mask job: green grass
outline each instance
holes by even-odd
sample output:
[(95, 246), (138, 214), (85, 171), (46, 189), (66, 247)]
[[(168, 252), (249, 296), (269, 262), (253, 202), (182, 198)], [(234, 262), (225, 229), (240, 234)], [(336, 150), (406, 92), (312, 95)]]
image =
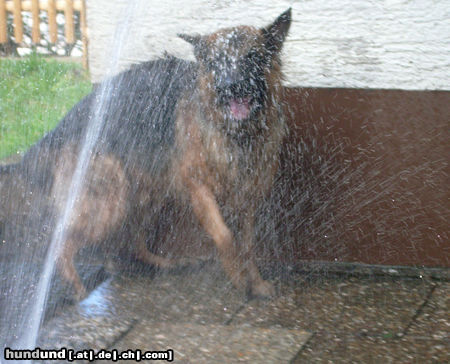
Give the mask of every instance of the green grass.
[(26, 58), (18, 60), (6, 59), (0, 59), (0, 159), (16, 153), (21, 153), (38, 140), (47, 132), (54, 128), (58, 122), (67, 112), (76, 103), (91, 90), (91, 84), (86, 74), (79, 64), (46, 59), (36, 55), (32, 55)]

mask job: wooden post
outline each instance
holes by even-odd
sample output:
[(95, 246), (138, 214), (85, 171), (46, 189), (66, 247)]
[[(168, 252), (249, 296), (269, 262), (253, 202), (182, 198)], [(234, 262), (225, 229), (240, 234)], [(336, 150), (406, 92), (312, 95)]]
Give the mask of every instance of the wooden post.
[(83, 68), (87, 71), (89, 66), (88, 61), (88, 44), (87, 29), (86, 8), (85, 4), (85, 0), (81, 0), (80, 19), (81, 35), (82, 39), (83, 55)]
[(7, 43), (8, 39), (7, 38), (7, 22), (6, 5), (5, 0), (0, 0), (0, 43)]
[(73, 6), (73, 4), (72, 0), (66, 0), (65, 3), (64, 16), (65, 14), (65, 30), (66, 42), (70, 44), (72, 44), (75, 42), (74, 29)]
[(39, 43), (40, 39), (40, 29), (39, 8), (39, 0), (32, 0), (31, 4), (32, 10), (31, 8), (32, 14), (32, 40), (34, 44), (35, 44)]
[(15, 42), (19, 44), (22, 43), (23, 39), (23, 26), (21, 10), (21, 0), (14, 0), (13, 4), (14, 6), (13, 12), (14, 32)]
[(63, 11), (65, 16), (65, 42), (68, 44), (74, 44), (76, 40), (75, 35), (74, 12), (77, 11), (80, 13), (80, 23), (83, 52), (83, 67), (88, 70), (88, 44), (85, 0), (0, 0), (0, 43), (8, 43), (8, 38), (7, 19), (8, 13), (13, 13), (13, 18), (15, 43), (19, 44), (23, 42), (23, 28), (22, 11), (31, 11), (32, 15), (32, 42), (35, 44), (39, 43), (41, 35), (40, 30), (40, 11), (47, 11), (50, 42), (54, 44), (58, 41), (58, 32), (56, 18), (58, 11)]
[(48, 18), (49, 32), (50, 38), (50, 42), (54, 44), (57, 42), (57, 32), (56, 13), (56, 9), (55, 0), (48, 0), (47, 10)]

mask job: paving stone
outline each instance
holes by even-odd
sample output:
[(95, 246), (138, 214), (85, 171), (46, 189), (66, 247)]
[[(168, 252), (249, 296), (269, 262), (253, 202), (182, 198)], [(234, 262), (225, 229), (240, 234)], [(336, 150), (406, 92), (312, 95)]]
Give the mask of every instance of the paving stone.
[(75, 306), (69, 307), (60, 315), (50, 320), (40, 332), (40, 345), (47, 348), (62, 347), (74, 348), (78, 350), (91, 348), (96, 350), (108, 347), (132, 327), (136, 322), (144, 320), (148, 322), (160, 322), (221, 323), (229, 321), (233, 314), (244, 302), (243, 297), (239, 296), (236, 291), (231, 288), (226, 278), (217, 267), (209, 267), (200, 273), (179, 275), (173, 274), (164, 274), (153, 278), (149, 277), (118, 277), (108, 280), (92, 291), (88, 297)]
[(306, 281), (298, 278), (295, 285), (291, 283), (290, 285), (281, 284), (278, 288), (278, 297), (272, 300), (264, 301), (253, 300), (241, 311), (232, 320), (233, 324), (250, 323), (257, 326), (263, 327), (267, 327), (275, 325), (287, 328), (303, 328), (307, 330), (320, 328), (324, 319), (337, 320), (342, 310), (341, 303), (333, 297), (333, 289), (334, 285), (329, 282), (324, 281), (319, 285), (312, 285)]
[(219, 325), (215, 324), (203, 325), (188, 323), (184, 324), (163, 322), (143, 321), (130, 332), (116, 347), (118, 351), (132, 350), (136, 349), (158, 351), (174, 350), (174, 362), (194, 363), (289, 363), (311, 335), (305, 331), (279, 328), (257, 328), (246, 325), (237, 326), (231, 325)]
[(206, 323), (222, 323), (230, 320), (234, 312), (245, 303), (245, 298), (235, 290), (218, 265), (210, 265), (198, 272), (193, 273), (188, 271), (175, 274), (162, 274), (150, 279), (143, 277), (123, 277), (114, 281), (116, 296), (120, 296), (122, 306), (124, 310), (132, 310), (134, 315), (140, 319), (153, 320), (159, 322), (164, 320), (168, 321)]
[(411, 321), (420, 306), (424, 301), (431, 287), (428, 282), (417, 280), (393, 280), (387, 279), (377, 282), (367, 282), (355, 280), (351, 281), (342, 288), (342, 296), (344, 300), (344, 309), (340, 318), (339, 329), (344, 332), (352, 332), (357, 335), (375, 336), (390, 337), (402, 333)]
[(111, 288), (112, 284), (111, 279), (98, 287), (83, 301), (75, 306), (67, 307), (63, 313), (47, 322), (41, 330), (39, 337), (38, 346), (45, 349), (66, 348), (77, 350), (91, 349), (98, 350), (111, 346), (118, 338), (122, 336), (133, 327), (137, 319), (132, 311), (125, 311), (119, 306)]
[(424, 340), (445, 340), (450, 343), (450, 282), (438, 282), (430, 298), (426, 303), (421, 312), (412, 324), (407, 333), (408, 337), (413, 337)]
[(392, 335), (403, 330), (425, 298), (430, 287), (427, 283), (418, 280), (384, 279), (331, 278), (316, 280), (306, 280), (301, 276), (297, 276), (287, 283), (282, 283), (279, 288), (280, 296), (272, 301), (251, 301), (247, 307), (236, 315), (232, 322), (236, 324), (245, 322), (264, 327), (276, 325), (283, 327), (300, 328), (310, 331), (333, 330), (338, 327), (344, 332), (351, 332), (357, 335)]
[[(174, 350), (175, 362), (181, 363), (286, 362), (331, 362), (336, 363), (359, 362), (393, 362), (406, 363), (449, 362), (448, 341), (449, 283), (444, 281), (436, 283), (424, 280), (386, 277), (353, 277), (320, 275), (316, 278), (306, 274), (293, 274), (275, 278), (279, 296), (272, 300), (246, 300), (230, 284), (218, 264), (205, 266), (202, 270), (171, 272), (154, 276), (132, 275), (114, 277), (93, 291), (89, 297), (78, 305), (67, 309), (59, 316), (49, 321), (46, 326), (47, 338), (53, 347), (63, 345), (79, 348), (111, 349)], [(433, 284), (437, 285), (429, 298)], [(406, 336), (398, 336), (406, 330)]]
[(404, 337), (404, 338), (358, 337), (344, 332), (336, 333), (319, 332), (304, 346), (299, 354), (291, 363), (296, 364), (313, 362), (318, 363), (413, 363), (421, 364), (424, 363), (448, 363), (450, 358), (448, 348), (448, 342), (441, 340), (422, 340), (415, 338)]

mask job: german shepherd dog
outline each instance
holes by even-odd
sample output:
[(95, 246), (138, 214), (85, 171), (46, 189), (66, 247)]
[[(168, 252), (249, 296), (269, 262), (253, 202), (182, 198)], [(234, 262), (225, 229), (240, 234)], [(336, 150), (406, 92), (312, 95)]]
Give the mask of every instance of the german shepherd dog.
[[(252, 255), (254, 215), (257, 203), (270, 189), (279, 163), (279, 149), (286, 130), (281, 103), (282, 99), (280, 52), (291, 22), (291, 9), (278, 16), (272, 24), (262, 29), (246, 26), (224, 29), (205, 36), (180, 34), (180, 37), (193, 45), (196, 63), (168, 57), (138, 65), (108, 80), (111, 93), (107, 101), (104, 122), (95, 149), (90, 157), (88, 170), (81, 190), (73, 206), (65, 240), (56, 264), (62, 277), (73, 286), (77, 298), (82, 298), (86, 292), (74, 265), (75, 254), (83, 247), (112, 239), (132, 241), (136, 258), (161, 268), (176, 266), (176, 260), (151, 253), (147, 246), (149, 229), (169, 198), (180, 206), (188, 206), (199, 224), (214, 242), (223, 267), (233, 284), (250, 296), (269, 297), (276, 293), (272, 284), (262, 279)], [(0, 187), (8, 193), (6, 180), (10, 180), (9, 188), (20, 180), (35, 192), (49, 196), (56, 215), (62, 211), (76, 166), (81, 147), (101, 92), (99, 87), (74, 107), (55, 128), (29, 150), (20, 163), (0, 168)], [(226, 222), (228, 214), (237, 222), (236, 227)], [(3, 208), (0, 217), (6, 219), (8, 208)], [(126, 234), (133, 234), (129, 240)]]

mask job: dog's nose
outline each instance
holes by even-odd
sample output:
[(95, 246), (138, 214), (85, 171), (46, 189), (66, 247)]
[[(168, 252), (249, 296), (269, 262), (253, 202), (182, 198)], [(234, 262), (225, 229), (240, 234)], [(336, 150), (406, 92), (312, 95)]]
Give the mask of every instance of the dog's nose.
[(230, 89), (236, 86), (237, 85), (242, 84), (244, 80), (244, 77), (237, 71), (230, 71), (232, 72), (227, 72), (216, 79), (216, 87), (221, 90), (225, 90)]

